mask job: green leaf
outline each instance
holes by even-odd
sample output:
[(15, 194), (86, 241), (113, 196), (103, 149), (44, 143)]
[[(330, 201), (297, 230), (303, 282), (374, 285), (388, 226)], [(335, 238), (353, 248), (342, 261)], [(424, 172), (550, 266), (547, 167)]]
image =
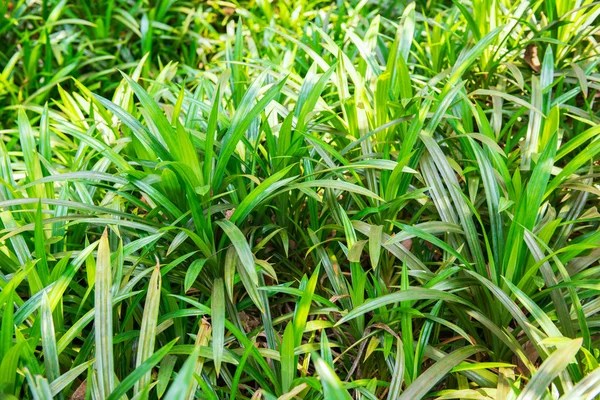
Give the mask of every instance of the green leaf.
[(203, 267), (207, 260), (208, 259), (197, 259), (192, 262), (187, 270), (185, 275), (184, 286), (184, 290), (187, 292), (192, 286), (195, 282)]
[(325, 400), (351, 400), (352, 398), (348, 392), (344, 387), (338, 376), (336, 375), (331, 366), (326, 363), (323, 359), (313, 354), (315, 368), (321, 380), (321, 383)]
[(429, 300), (429, 299), (449, 301), (472, 307), (467, 301), (455, 295), (441, 291), (433, 289), (411, 287), (409, 290), (401, 291), (370, 299), (361, 305), (351, 310), (339, 320), (335, 325), (338, 326), (361, 315), (363, 315), (378, 308), (403, 301)]
[(133, 386), (146, 376), (146, 374), (150, 373), (153, 367), (161, 361), (168, 353), (178, 339), (175, 338), (153, 354), (141, 364), (118, 385), (106, 400), (118, 400)]
[(568, 392), (561, 396), (559, 400), (564, 400), (584, 398), (589, 399), (595, 398), (600, 392), (600, 368), (597, 368), (585, 377), (580, 381)]
[(222, 146), (213, 176), (212, 186), (215, 190), (219, 188), (222, 182), (227, 165), (237, 145), (252, 122), (279, 93), (285, 84), (286, 79), (282, 80), (268, 89), (260, 99), (254, 104), (258, 90), (267, 75), (268, 71), (265, 71), (255, 80), (242, 99), (240, 104), (232, 120), (231, 124), (222, 141)]
[[(140, 329), (140, 333), (137, 345), (138, 349), (136, 357), (136, 369), (140, 367), (142, 363), (149, 359), (154, 352), (155, 342), (157, 334), (157, 321), (159, 313), (161, 286), (161, 279), (160, 266), (158, 263), (154, 269), (149, 284)], [(150, 382), (151, 378), (151, 373), (149, 370), (145, 375), (141, 376), (139, 380), (135, 383), (134, 394), (136, 394), (143, 390)]]
[(219, 106), (221, 102), (223, 93), (223, 88), (229, 76), (228, 71), (225, 72), (220, 78), (213, 101), (213, 105), (210, 112), (206, 134), (205, 149), (204, 172), (204, 183), (207, 184), (211, 182), (212, 174), (214, 170), (214, 146), (215, 136), (217, 132), (217, 124), (219, 112)]
[(28, 368), (25, 368), (25, 375), (27, 380), (29, 384), (29, 389), (30, 389), (35, 400), (51, 400), (52, 396), (50, 386), (48, 382), (45, 378), (40, 375), (32, 375)]
[(74, 382), (75, 379), (90, 367), (94, 364), (95, 360), (92, 359), (74, 367), (57, 378), (50, 383), (50, 388), (53, 396), (57, 396), (63, 389)]
[(402, 390), (402, 385), (405, 371), (404, 360), (403, 343), (399, 337), (396, 344), (397, 351), (395, 357), (394, 369), (392, 374), (390, 388), (386, 399), (393, 400), (398, 399)]
[[(320, 267), (317, 265), (311, 277), (307, 282), (299, 302), (297, 303), (293, 318), (294, 334), (294, 347), (300, 346), (306, 325), (312, 302), (314, 293), (317, 283)], [(306, 278), (305, 277), (303, 281), (304, 283)]]
[(295, 165), (291, 165), (277, 172), (266, 179), (249, 193), (236, 208), (229, 220), (230, 221), (235, 224), (243, 219), (267, 197), (276, 191), (294, 180), (295, 177), (283, 179)]
[(354, 184), (342, 181), (334, 180), (313, 180), (294, 184), (290, 185), (290, 189), (315, 188), (327, 188), (334, 189), (342, 191), (346, 191), (352, 193), (360, 194), (377, 200), (384, 201), (384, 199), (380, 197), (371, 191), (367, 189)]
[(107, 230), (105, 230), (99, 242), (96, 265), (95, 292), (95, 320), (94, 324), (95, 328), (95, 348), (96, 358), (95, 369), (98, 381), (98, 389), (100, 394), (103, 398), (107, 398), (113, 391), (114, 385), (113, 332), (112, 293), (111, 294), (112, 280), (112, 276), (111, 261)]
[(161, 361), (159, 370), (157, 378), (157, 387), (156, 391), (158, 399), (162, 398), (170, 381), (173, 370), (177, 361), (177, 356), (167, 355)]
[(110, 101), (98, 95), (94, 95), (94, 98), (104, 107), (109, 110), (123, 122), (131, 131), (139, 141), (150, 149), (163, 160), (171, 160), (173, 159), (168, 150), (155, 136), (150, 133), (148, 129), (141, 124), (138, 119), (137, 119), (117, 105)]
[(60, 372), (55, 333), (54, 324), (48, 298), (46, 292), (42, 292), (43, 294), (41, 308), (41, 325), (44, 361), (46, 369), (46, 373), (48, 381), (51, 383), (59, 377)]
[(577, 353), (581, 347), (582, 339), (574, 339), (562, 345), (546, 359), (519, 395), (517, 400), (534, 400), (543, 398), (546, 394), (547, 389), (554, 379), (557, 376), (572, 362), (573, 358)]
[(0, 361), (2, 361), (7, 353), (13, 345), (14, 315), (14, 304), (13, 297), (15, 292), (15, 288), (25, 277), (25, 270), (23, 269), (17, 274), (15, 274), (9, 283), (5, 286), (0, 294), (0, 306), (4, 305), (4, 309), (2, 315), (2, 319), (0, 322)]
[(218, 377), (220, 371), (224, 348), (225, 318), (225, 293), (223, 279), (218, 277), (213, 283), (211, 302), (212, 324), (212, 338), (213, 354), (215, 367), (215, 371)]
[(5, 392), (14, 393), (16, 388), (18, 392), (20, 388), (16, 387), (18, 366), (19, 366), (19, 359), (25, 342), (19, 342), (10, 348), (4, 356), (0, 364), (0, 368), (3, 372), (0, 376), (0, 387), (3, 387)]
[(239, 381), (243, 372), (248, 358), (254, 348), (254, 341), (247, 347), (246, 347), (236, 369), (232, 382), (231, 389), (230, 400), (235, 400), (238, 388)]
[(186, 397), (188, 391), (188, 387), (191, 380), (194, 379), (193, 375), (199, 353), (199, 350), (196, 346), (177, 374), (176, 378), (173, 381), (164, 397), (167, 399), (182, 399)]
[(424, 398), (434, 385), (446, 376), (451, 369), (467, 358), (474, 354), (485, 350), (485, 347), (481, 346), (467, 346), (449, 354), (430, 367), (415, 380), (402, 394), (397, 400), (408, 400)]
[(223, 230), (232, 243), (235, 248), (241, 263), (253, 284), (258, 286), (258, 276), (255, 267), (254, 257), (250, 247), (243, 234), (238, 227), (234, 225), (231, 221), (224, 219), (216, 222)]
[(34, 236), (35, 246), (35, 253), (38, 260), (37, 266), (37, 270), (43, 285), (48, 285), (50, 282), (50, 272), (49, 270), (45, 244), (46, 238), (43, 229), (42, 205), (40, 200), (38, 203), (35, 220), (35, 232)]
[(287, 393), (291, 388), (292, 383), (296, 375), (296, 364), (294, 352), (294, 345), (295, 341), (294, 336), (294, 329), (293, 324), (287, 324), (284, 333), (280, 350), (281, 370), (281, 378), (282, 392)]
[(382, 236), (383, 226), (379, 225), (377, 226), (372, 226), (369, 238), (369, 254), (372, 268), (374, 270), (378, 267), (381, 251)]

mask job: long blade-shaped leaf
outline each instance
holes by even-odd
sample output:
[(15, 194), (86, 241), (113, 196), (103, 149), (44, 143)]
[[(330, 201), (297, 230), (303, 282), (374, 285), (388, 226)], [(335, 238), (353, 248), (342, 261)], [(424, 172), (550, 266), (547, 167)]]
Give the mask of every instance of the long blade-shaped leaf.
[(101, 396), (106, 399), (113, 391), (114, 385), (113, 331), (112, 298), (111, 290), (112, 280), (111, 261), (107, 230), (105, 230), (99, 242), (96, 266), (95, 291), (95, 333), (96, 357), (95, 370), (98, 378), (98, 389)]
[[(140, 334), (138, 342), (138, 349), (136, 359), (136, 368), (138, 368), (154, 353), (155, 341), (157, 333), (157, 320), (159, 312), (161, 285), (161, 275), (158, 263), (155, 267), (149, 283), (140, 330)], [(147, 371), (135, 384), (134, 393), (138, 393), (149, 383), (151, 371)]]
[(581, 347), (582, 339), (574, 339), (560, 347), (547, 358), (520, 394), (517, 400), (535, 400), (543, 398), (545, 395), (547, 387), (551, 384), (555, 377), (563, 371), (573, 359)]
[(431, 388), (438, 382), (453, 368), (468, 357), (478, 352), (485, 350), (485, 347), (481, 346), (469, 346), (452, 352), (448, 355), (428, 369), (413, 382), (402, 394), (397, 400), (408, 400), (424, 398)]

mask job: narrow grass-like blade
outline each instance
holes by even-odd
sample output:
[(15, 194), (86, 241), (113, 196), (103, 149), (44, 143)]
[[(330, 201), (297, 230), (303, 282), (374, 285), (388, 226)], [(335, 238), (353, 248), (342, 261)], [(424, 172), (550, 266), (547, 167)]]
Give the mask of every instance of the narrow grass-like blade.
[(96, 358), (95, 369), (98, 381), (98, 389), (100, 394), (103, 398), (107, 398), (113, 391), (114, 385), (113, 330), (112, 295), (111, 293), (112, 279), (112, 273), (110, 251), (107, 230), (105, 230), (100, 240), (98, 251), (96, 266), (95, 293), (95, 332)]
[(341, 381), (334, 371), (331, 366), (326, 363), (323, 359), (317, 356), (312, 356), (315, 357), (314, 364), (317, 372), (321, 380), (321, 384), (323, 388), (324, 400), (351, 400), (352, 398), (348, 392), (344, 387)]
[(399, 337), (396, 343), (397, 351), (396, 351), (394, 367), (392, 374), (390, 388), (387, 397), (388, 400), (394, 400), (399, 398), (402, 389), (402, 385), (404, 380), (404, 374), (405, 370), (404, 359), (403, 344)]
[(341, 318), (335, 325), (338, 326), (361, 315), (363, 315), (378, 308), (391, 304), (397, 303), (401, 301), (413, 301), (430, 299), (437, 300), (441, 300), (453, 302), (470, 306), (468, 302), (458, 296), (433, 289), (419, 288), (412, 287), (406, 291), (400, 291), (393, 293), (368, 300), (360, 306), (353, 309)]
[(557, 375), (559, 374), (567, 367), (581, 347), (582, 339), (576, 339), (564, 344), (548, 357), (531, 379), (520, 394), (517, 400), (536, 400), (544, 397), (547, 389)]
[(50, 383), (50, 386), (53, 396), (57, 396), (66, 386), (71, 384), (74, 380), (91, 366), (92, 366), (96, 359), (92, 359), (74, 367)]
[(176, 338), (160, 349), (142, 363), (117, 386), (107, 399), (108, 400), (118, 400), (133, 386), (141, 380), (146, 374), (150, 372), (152, 368), (162, 360), (164, 356), (166, 356), (178, 339)]
[(199, 349), (195, 348), (183, 365), (181, 369), (180, 369), (164, 397), (167, 399), (184, 399), (187, 395), (189, 383), (194, 379), (194, 371), (198, 357)]
[[(138, 349), (136, 357), (136, 368), (139, 368), (154, 352), (155, 343), (157, 332), (157, 321), (159, 312), (161, 288), (161, 279), (160, 266), (156, 264), (149, 283), (144, 309), (138, 342)], [(134, 391), (134, 395), (140, 392), (146, 385), (150, 383), (150, 370), (147, 373), (140, 377), (139, 381), (135, 383)]]
[(423, 373), (406, 389), (398, 399), (399, 400), (411, 400), (424, 398), (434, 385), (446, 376), (447, 373), (454, 367), (467, 358), (474, 354), (485, 350), (485, 347), (481, 346), (468, 346), (455, 351), (449, 354), (445, 357), (437, 362)]
[(291, 385), (296, 375), (296, 367), (294, 351), (294, 329), (292, 324), (287, 324), (284, 333), (280, 350), (281, 370), (281, 378), (282, 392), (286, 393), (291, 389)]
[(223, 229), (224, 232), (229, 238), (236, 250), (240, 261), (253, 284), (258, 285), (258, 276), (255, 268), (254, 257), (250, 247), (246, 239), (240, 229), (230, 221), (226, 219), (215, 222)]
[(46, 292), (43, 292), (41, 308), (41, 325), (43, 349), (44, 362), (46, 369), (46, 376), (50, 383), (59, 377), (60, 373), (55, 333), (54, 324), (48, 298)]
[(225, 292), (224, 283), (222, 278), (217, 278), (213, 283), (211, 302), (212, 322), (212, 338), (213, 354), (215, 367), (215, 371), (218, 377), (220, 371), (224, 348), (225, 320)]

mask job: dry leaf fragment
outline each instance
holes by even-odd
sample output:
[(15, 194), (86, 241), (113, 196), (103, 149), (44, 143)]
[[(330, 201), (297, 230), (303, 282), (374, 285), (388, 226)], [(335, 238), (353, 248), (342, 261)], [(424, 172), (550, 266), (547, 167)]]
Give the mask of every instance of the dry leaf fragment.
[(538, 55), (538, 48), (536, 44), (532, 43), (527, 46), (525, 53), (524, 59), (529, 66), (536, 72), (541, 72), (541, 64)]
[(75, 391), (71, 397), (71, 400), (84, 400), (85, 398), (86, 393), (87, 389), (87, 380), (84, 380)]

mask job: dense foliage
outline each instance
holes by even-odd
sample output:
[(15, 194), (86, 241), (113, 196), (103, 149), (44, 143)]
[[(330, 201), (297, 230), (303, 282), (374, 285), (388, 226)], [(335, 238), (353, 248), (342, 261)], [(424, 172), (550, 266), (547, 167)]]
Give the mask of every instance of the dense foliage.
[(588, 0), (354, 1), (258, 0), (254, 1), (144, 0), (0, 0), (0, 399), (158, 399), (591, 399), (600, 393), (600, 238), (598, 205), (600, 177), (600, 4)]

